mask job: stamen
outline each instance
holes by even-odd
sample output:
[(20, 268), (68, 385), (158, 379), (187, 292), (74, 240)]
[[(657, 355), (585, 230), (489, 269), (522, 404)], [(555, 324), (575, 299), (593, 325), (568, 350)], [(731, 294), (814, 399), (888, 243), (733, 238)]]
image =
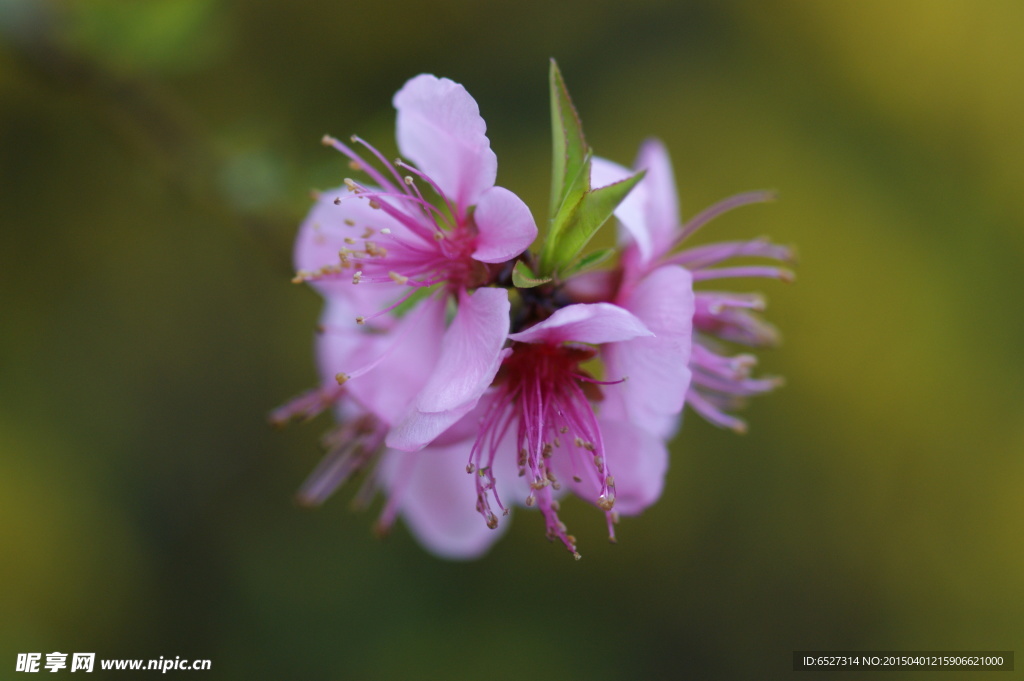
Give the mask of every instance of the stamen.
[(755, 266), (747, 267), (734, 267), (703, 269), (692, 272), (693, 280), (697, 281), (726, 278), (740, 278), (757, 277), (774, 278), (791, 284), (795, 279), (795, 274), (790, 270), (784, 268)]
[(672, 245), (673, 249), (696, 231), (715, 218), (738, 207), (750, 204), (774, 201), (777, 197), (777, 193), (770, 191), (754, 191), (736, 195), (725, 199), (709, 207), (684, 224)]

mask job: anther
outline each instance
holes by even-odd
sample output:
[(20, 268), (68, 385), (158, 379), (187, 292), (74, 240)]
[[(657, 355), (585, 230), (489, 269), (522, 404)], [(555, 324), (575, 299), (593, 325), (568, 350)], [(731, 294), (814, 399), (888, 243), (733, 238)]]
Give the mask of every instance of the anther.
[(336, 374), (335, 378), (338, 384), (339, 385), (343, 385), (351, 378), (346, 374), (340, 372)]
[(396, 272), (392, 271), (387, 275), (395, 282), (400, 285), (405, 285), (408, 281), (408, 277), (402, 275)]
[(371, 199), (368, 203), (369, 207), (372, 209), (380, 209), (381, 205), (378, 201)]
[(329, 135), (325, 135), (321, 138), (321, 143), (326, 146), (331, 146), (336, 143), (336, 139)]
[(383, 228), (379, 231), (381, 231), (381, 235), (382, 234), (388, 235), (391, 234), (391, 229), (389, 228)]
[(382, 258), (387, 255), (386, 249), (378, 246), (373, 242), (369, 241), (365, 241), (364, 248), (368, 256)]
[(574, 551), (573, 556), (576, 561), (579, 561), (581, 558), (582, 557), (580, 553), (576, 551)]
[(375, 231), (372, 227), (366, 227), (361, 237), (362, 239), (366, 239), (374, 235)]
[(354, 171), (358, 171), (362, 170), (362, 165), (354, 160), (350, 160), (348, 165), (350, 169)]
[(333, 201), (334, 205), (341, 205), (342, 201), (340, 197), (336, 197)]
[(414, 178), (411, 176), (404, 176), (404, 181), (406, 185), (411, 186), (414, 184)]
[(364, 325), (367, 319), (363, 316), (358, 316), (354, 319), (358, 325)]
[(343, 241), (347, 244), (352, 245), (356, 244), (356, 240), (354, 238), (350, 237), (345, 237)]
[(469, 463), (466, 467), (466, 471), (469, 475), (476, 471), (475, 470), (475, 466), (473, 463)]
[(528, 508), (533, 506), (535, 502), (535, 498), (533, 494), (531, 493), (525, 500), (525, 504)]
[[(350, 218), (346, 218), (345, 220), (344, 218), (344, 223), (346, 226), (353, 227), (356, 225), (355, 221)], [(336, 203), (340, 203), (340, 199), (336, 199)]]

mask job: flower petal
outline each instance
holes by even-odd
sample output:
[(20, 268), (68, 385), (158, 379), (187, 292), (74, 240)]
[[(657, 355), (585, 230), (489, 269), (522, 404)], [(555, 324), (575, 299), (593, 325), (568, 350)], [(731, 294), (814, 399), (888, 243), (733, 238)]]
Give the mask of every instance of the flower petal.
[[(339, 250), (352, 248), (345, 238), (358, 238), (369, 226), (375, 229), (388, 228), (396, 234), (406, 233), (406, 228), (382, 211), (372, 209), (367, 201), (355, 198), (343, 187), (323, 192), (313, 206), (299, 229), (293, 255), (295, 267), (301, 273), (315, 272), (321, 268), (339, 265)], [(309, 280), (310, 285), (324, 296), (345, 298), (354, 304), (349, 324), (356, 314), (366, 314), (387, 306), (388, 301), (395, 299), (398, 294), (393, 286), (353, 286), (352, 281), (353, 270), (348, 269), (334, 275)], [(336, 205), (334, 199), (345, 199)]]
[(632, 423), (659, 436), (667, 437), (674, 431), (691, 379), (689, 364), (691, 348), (694, 301), (691, 276), (683, 267), (665, 266), (654, 271), (623, 296), (618, 302), (655, 333), (655, 337), (639, 338), (605, 346), (602, 350), (606, 368), (605, 378), (609, 380), (628, 379), (604, 390), (603, 415)]
[(651, 139), (642, 145), (635, 166), (636, 170), (647, 170), (643, 181), (646, 186), (645, 202), (643, 208), (645, 225), (653, 248), (652, 257), (657, 257), (666, 253), (680, 228), (679, 206), (675, 180), (670, 157), (663, 144), (659, 140)]
[(402, 155), (411, 160), (425, 173), (462, 209), (476, 203), (482, 192), (495, 184), (497, 161), (486, 136), (486, 124), (480, 115), (478, 105), (463, 86), (448, 79), (422, 74), (409, 80), (392, 99), (397, 112), (397, 142)]
[(536, 224), (528, 207), (516, 194), (502, 187), (492, 187), (481, 194), (474, 213), (474, 220), (478, 229), (477, 246), (472, 258), (482, 262), (501, 263), (511, 259), (525, 251), (534, 241), (538, 232)]
[[(654, 250), (650, 232), (646, 223), (645, 207), (647, 203), (647, 176), (637, 185), (615, 209), (614, 214), (628, 235), (636, 245), (644, 262), (652, 257)], [(594, 188), (606, 186), (622, 180), (634, 174), (634, 171), (606, 159), (596, 157), (591, 160), (591, 183)]]
[(387, 440), (389, 446), (406, 451), (413, 451), (426, 445), (473, 408), (496, 374), (503, 357), (502, 347), (508, 334), (510, 306), (507, 291), (497, 288), (480, 288), (472, 296), (465, 292), (460, 293), (458, 312), (444, 336), (441, 353), (434, 364), (432, 373), (403, 420), (390, 433)]
[(558, 310), (549, 318), (523, 331), (507, 336), (512, 340), (520, 342), (557, 344), (568, 341), (574, 341), (594, 344), (613, 343), (654, 334), (635, 315), (619, 306), (609, 303), (572, 304)]
[(413, 453), (389, 450), (381, 461), (379, 469), (386, 486), (395, 494), (400, 495), (397, 501), (406, 525), (424, 547), (439, 556), (451, 559), (470, 559), (480, 556), (503, 534), (509, 524), (507, 518), (493, 530), (488, 528), (483, 518), (476, 510), (476, 491), (473, 477), (465, 472), (471, 441), (447, 447), (432, 447)]
[[(662, 440), (631, 423), (601, 419), (600, 424), (608, 470), (615, 480), (614, 510), (625, 515), (638, 514), (657, 500), (661, 494), (668, 465), (668, 452)], [(574, 494), (596, 505), (601, 486), (593, 466), (584, 461), (572, 468), (569, 456), (555, 457), (556, 475), (560, 480), (567, 481)], [(579, 483), (574, 479), (573, 474), (580, 478)]]
[(347, 373), (369, 364), (387, 352), (387, 357), (371, 370), (345, 384), (352, 397), (386, 424), (396, 424), (403, 416), (430, 376), (430, 370), (440, 354), (445, 322), (445, 300), (443, 296), (436, 296), (427, 300), (404, 317), (386, 334), (359, 333), (361, 345), (353, 355), (349, 364), (336, 370)]

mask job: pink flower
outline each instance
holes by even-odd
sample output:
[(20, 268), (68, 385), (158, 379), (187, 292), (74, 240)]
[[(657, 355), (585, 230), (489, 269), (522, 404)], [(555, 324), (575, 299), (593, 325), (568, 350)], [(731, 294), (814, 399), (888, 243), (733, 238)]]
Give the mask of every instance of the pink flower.
[[(486, 551), (509, 524), (500, 520), (516, 506), (539, 508), (548, 535), (579, 559), (576, 540), (559, 518), (559, 501), (570, 492), (603, 510), (611, 540), (620, 514), (638, 514), (660, 496), (668, 463), (666, 440), (675, 432), (685, 403), (714, 423), (740, 430), (744, 423), (729, 412), (745, 397), (770, 390), (777, 381), (752, 378), (753, 356), (723, 354), (723, 341), (756, 346), (774, 341), (775, 331), (752, 313), (764, 305), (757, 295), (693, 290), (694, 282), (736, 276), (792, 277), (788, 270), (761, 266), (716, 267), (737, 255), (790, 260), (790, 250), (760, 240), (678, 249), (683, 240), (716, 215), (735, 206), (771, 198), (767, 193), (744, 194), (724, 201), (681, 225), (669, 156), (656, 141), (643, 145), (636, 173), (628, 183), (603, 190), (632, 172), (590, 155), (578, 123), (564, 114), (572, 108), (556, 67), (551, 68), (556, 155), (564, 152), (565, 178), (556, 174), (549, 241), (535, 254), (524, 253), (538, 233), (529, 209), (512, 192), (495, 186), (496, 164), (477, 105), (461, 85), (425, 74), (412, 79), (395, 95), (398, 146), (406, 159), (392, 162), (358, 137), (351, 146), (326, 136), (323, 141), (349, 157), (351, 167), (369, 177), (321, 195), (301, 228), (295, 250), (296, 282), (308, 282), (327, 299), (316, 339), (320, 386), (278, 409), (271, 417), (277, 423), (331, 409), (340, 423), (324, 440), (328, 453), (298, 492), (302, 503), (319, 504), (356, 471), (368, 471), (358, 502), (381, 490), (386, 498), (377, 528), (385, 533), (400, 515), (424, 547), (445, 558), (472, 558)], [(587, 242), (616, 205), (624, 245), (616, 268), (567, 276), (598, 261), (599, 253), (584, 253)]]
[(389, 454), (381, 480), (390, 493), (388, 520), (400, 512), (420, 541), (434, 552), (447, 557), (472, 558), (486, 550), (501, 534), (499, 516), (508, 514), (513, 504), (540, 508), (549, 538), (561, 541), (577, 558), (576, 539), (558, 518), (559, 498), (568, 490), (604, 510), (611, 539), (619, 514), (637, 514), (659, 498), (669, 457), (661, 439), (636, 424), (595, 413), (595, 406), (608, 394), (620, 388), (623, 381), (598, 381), (580, 365), (596, 357), (598, 349), (653, 336), (641, 321), (627, 311), (609, 303), (568, 305), (523, 331), (509, 335), (513, 343), (494, 384), (475, 410), (431, 445), (418, 452)]
[[(353, 141), (365, 147), (376, 164), (368, 162), (352, 148), (328, 136), (323, 140), (349, 157), (353, 168), (365, 172), (372, 184), (346, 180), (347, 192), (325, 192), (301, 229), (296, 247), (297, 281), (311, 281), (330, 301), (345, 300), (344, 309), (380, 309), (375, 315), (359, 314), (355, 321), (378, 332), (395, 325), (385, 315), (418, 291), (435, 286), (434, 303), (424, 303), (435, 317), (422, 333), (392, 333), (390, 344), (360, 337), (364, 346), (380, 351), (373, 357), (358, 352), (330, 368), (343, 383), (377, 370), (380, 363), (417, 355), (424, 361), (406, 378), (389, 385), (390, 406), (402, 402), (405, 411), (374, 411), (378, 401), (364, 400), (373, 413), (391, 428), (388, 444), (403, 450), (420, 449), (473, 408), (497, 372), (509, 326), (509, 302), (506, 290), (484, 287), (495, 279), (496, 265), (516, 257), (532, 243), (538, 231), (528, 208), (514, 193), (494, 185), (497, 165), (476, 103), (460, 84), (423, 74), (408, 81), (393, 99), (398, 112), (397, 137), (400, 151), (417, 165), (387, 161), (380, 152), (356, 137)], [(445, 328), (445, 302), (455, 300), (458, 310), (450, 326)], [(434, 357), (422, 357), (421, 345), (438, 349)], [(373, 386), (354, 388), (355, 393), (381, 391)], [(381, 284), (375, 292), (361, 293), (367, 284)], [(397, 287), (410, 295), (395, 302)], [(436, 206), (422, 192), (438, 197)]]
[[(674, 417), (684, 402), (713, 424), (744, 433), (747, 424), (729, 412), (741, 406), (745, 398), (770, 391), (780, 384), (779, 378), (757, 379), (750, 377), (757, 358), (748, 354), (725, 356), (721, 340), (755, 347), (777, 343), (777, 331), (752, 313), (765, 309), (762, 296), (720, 291), (689, 291), (689, 283), (727, 278), (768, 277), (792, 282), (792, 271), (774, 266), (748, 265), (729, 267), (714, 267), (734, 257), (755, 257), (792, 263), (793, 251), (762, 239), (711, 244), (677, 251), (682, 242), (713, 218), (738, 206), (774, 199), (770, 192), (753, 192), (737, 195), (710, 207), (686, 223), (681, 222), (671, 162), (661, 142), (651, 140), (642, 146), (635, 167), (647, 171), (643, 181), (616, 210), (626, 244), (618, 284), (607, 280), (598, 289), (642, 319), (657, 335), (659, 344), (675, 337), (684, 346), (688, 330), (678, 315), (663, 313), (670, 308), (658, 304), (659, 292), (666, 303), (674, 296), (680, 301), (691, 300), (693, 343), (688, 349), (687, 381), (680, 365), (661, 365), (661, 371), (645, 361), (654, 356), (632, 353), (627, 344), (610, 350), (606, 360), (610, 366), (630, 377), (629, 389), (607, 407), (666, 436), (672, 433)], [(609, 184), (633, 172), (602, 159), (595, 159), (593, 170), (594, 184)], [(637, 339), (633, 344), (657, 342), (652, 339)]]

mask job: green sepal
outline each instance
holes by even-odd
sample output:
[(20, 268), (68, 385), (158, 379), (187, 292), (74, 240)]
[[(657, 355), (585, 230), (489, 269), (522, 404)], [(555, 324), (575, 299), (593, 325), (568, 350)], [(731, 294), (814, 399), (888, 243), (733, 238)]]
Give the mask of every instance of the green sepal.
[(552, 281), (552, 277), (538, 277), (525, 262), (520, 260), (516, 262), (512, 272), (512, 280), (514, 285), (518, 288), (532, 288)]

